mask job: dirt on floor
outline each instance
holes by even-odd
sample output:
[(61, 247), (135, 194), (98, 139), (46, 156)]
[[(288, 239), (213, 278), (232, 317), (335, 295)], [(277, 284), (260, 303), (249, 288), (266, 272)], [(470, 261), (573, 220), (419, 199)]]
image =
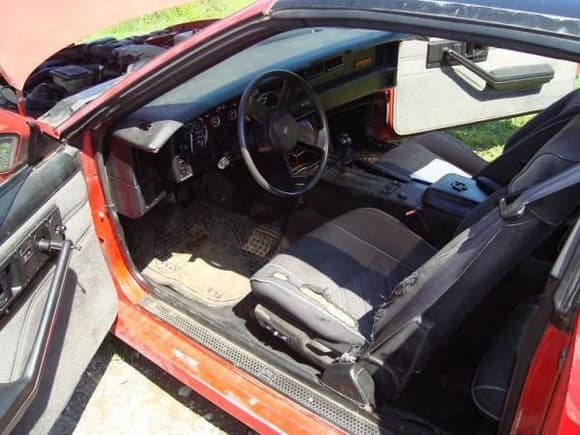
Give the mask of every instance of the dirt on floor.
[(153, 434), (244, 434), (253, 433), (250, 429), (185, 386), (180, 382), (113, 336), (107, 336), (81, 380), (72, 398), (51, 432), (55, 434)]

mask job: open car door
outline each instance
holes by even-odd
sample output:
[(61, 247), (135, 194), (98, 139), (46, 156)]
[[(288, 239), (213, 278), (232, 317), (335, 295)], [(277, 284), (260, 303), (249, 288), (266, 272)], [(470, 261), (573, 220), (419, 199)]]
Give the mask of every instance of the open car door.
[(81, 169), (79, 151), (42, 135), (22, 117), (0, 110), (0, 415), (0, 432), (47, 433), (65, 407), (81, 376), (115, 319), (117, 298), (115, 289), (94, 230), (85, 182)]
[(402, 41), (399, 47), (396, 89), (393, 104), (393, 129), (399, 136), (404, 136), (540, 111), (573, 90), (576, 77), (577, 64), (530, 54), (486, 46), (480, 44), (459, 42), (431, 38), (427, 39), (413, 39)]

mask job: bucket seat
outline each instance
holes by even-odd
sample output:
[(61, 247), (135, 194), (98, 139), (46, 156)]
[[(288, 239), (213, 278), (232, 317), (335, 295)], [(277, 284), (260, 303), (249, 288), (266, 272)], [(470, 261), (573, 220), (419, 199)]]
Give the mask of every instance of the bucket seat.
[(252, 291), (259, 301), (255, 311), (258, 322), (302, 356), (325, 368), (322, 381), (363, 404), (369, 404), (373, 386), (378, 382), (383, 395), (394, 398), (399, 394), (413, 372), (419, 371), (435, 350), (455, 332), (465, 318), (505, 275), (546, 240), (580, 205), (580, 183), (540, 199), (536, 193), (532, 204), (519, 203), (525, 195), (554, 182), (555, 178), (580, 171), (580, 115), (571, 120), (540, 149), (500, 194), (493, 194), (467, 217), (460, 232), (448, 244), (438, 251), (393, 217), (379, 210), (370, 208), (357, 209), (324, 224), (269, 262), (251, 278)]

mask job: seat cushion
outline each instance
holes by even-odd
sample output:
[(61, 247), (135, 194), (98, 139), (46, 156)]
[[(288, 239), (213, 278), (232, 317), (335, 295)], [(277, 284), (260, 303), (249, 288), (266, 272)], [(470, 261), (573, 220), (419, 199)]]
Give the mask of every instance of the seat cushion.
[(523, 337), (526, 332), (528, 322), (539, 308), (537, 300), (531, 300), (519, 305), (510, 316), (488, 348), (476, 372), (472, 386), (472, 399), (481, 413), (495, 421), (499, 421), (511, 382), (516, 362), (516, 357)]
[(377, 209), (363, 208), (348, 213), (323, 225), (292, 246), (284, 253), (277, 256), (252, 277), (252, 290), (262, 304), (299, 325), (303, 325), (316, 336), (333, 342), (360, 345), (370, 342), (374, 315), (378, 306), (388, 298), (392, 289), (404, 278), (435, 254), (435, 249), (393, 217)]
[(411, 173), (414, 178), (418, 178), (428, 182), (434, 182), (441, 177), (449, 173), (456, 173), (466, 176), (472, 176), (482, 170), (487, 164), (484, 160), (468, 149), (460, 142), (448, 134), (441, 132), (433, 132), (414, 137), (391, 150), (383, 155), (380, 160), (385, 161), (404, 169)]

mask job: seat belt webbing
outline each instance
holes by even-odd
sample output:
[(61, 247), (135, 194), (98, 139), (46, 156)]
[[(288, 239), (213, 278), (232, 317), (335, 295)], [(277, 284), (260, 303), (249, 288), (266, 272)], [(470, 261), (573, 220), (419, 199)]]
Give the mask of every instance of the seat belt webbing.
[(499, 200), (499, 212), (502, 218), (507, 219), (519, 218), (525, 211), (526, 207), (540, 200), (580, 183), (580, 163), (577, 163), (559, 174), (536, 185), (530, 187), (521, 192), (514, 201), (508, 204), (505, 196)]

